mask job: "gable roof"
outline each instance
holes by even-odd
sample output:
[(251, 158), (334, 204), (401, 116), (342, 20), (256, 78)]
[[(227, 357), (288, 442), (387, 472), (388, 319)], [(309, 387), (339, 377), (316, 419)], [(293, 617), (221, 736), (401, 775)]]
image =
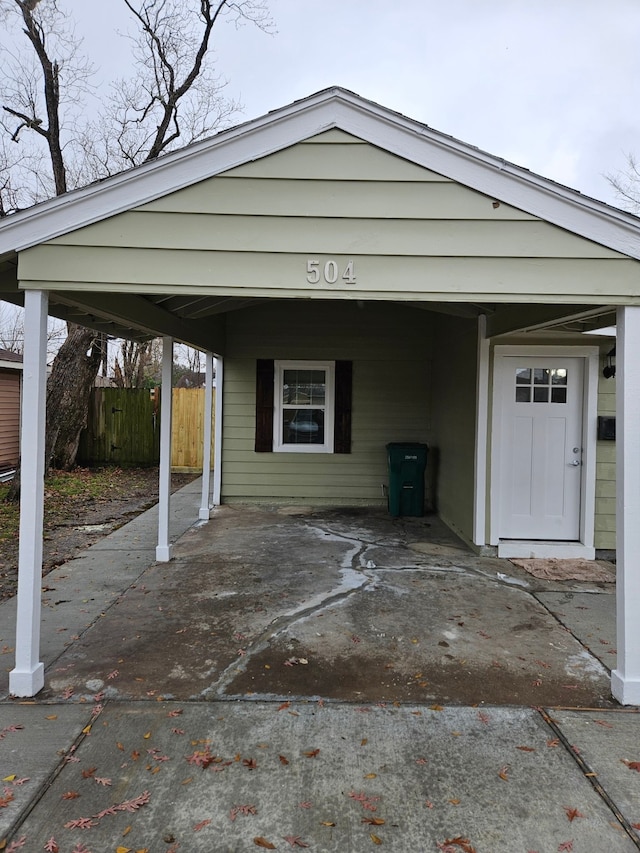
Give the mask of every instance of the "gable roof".
[(637, 217), (544, 178), (341, 88), (332, 87), (158, 159), (83, 188), (55, 198), (0, 221), (0, 261), (10, 258), (20, 251), (143, 204), (243, 164), (281, 150), (327, 130), (338, 128), (389, 152), (576, 234), (640, 260), (640, 221)]

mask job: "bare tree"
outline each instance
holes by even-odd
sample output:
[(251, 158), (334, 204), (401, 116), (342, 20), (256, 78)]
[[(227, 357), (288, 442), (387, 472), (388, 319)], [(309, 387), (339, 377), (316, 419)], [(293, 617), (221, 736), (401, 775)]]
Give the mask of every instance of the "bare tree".
[[(0, 301), (0, 348), (22, 355), (24, 348), (24, 317), (22, 309), (14, 305)], [(48, 321), (47, 338), (47, 358), (48, 364), (52, 362), (66, 337), (66, 324), (55, 318), (50, 317)]]
[(120, 355), (116, 357), (114, 364), (114, 384), (120, 388), (144, 388), (146, 375), (146, 369), (151, 359), (151, 342), (138, 343), (133, 341), (122, 340), (120, 346)]
[(616, 174), (611, 174), (607, 175), (607, 179), (618, 195), (622, 207), (632, 212), (636, 213), (640, 212), (640, 165), (633, 154), (628, 154), (626, 168)]
[[(0, 92), (5, 143), (24, 144), (26, 136), (36, 140), (42, 147), (31, 148), (18, 177), (5, 186), (0, 179), (0, 216), (18, 209), (24, 198), (34, 202), (47, 195), (64, 193), (70, 188), (155, 158), (177, 146), (199, 139), (226, 122), (239, 106), (221, 95), (225, 83), (213, 74), (211, 46), (213, 28), (221, 21), (250, 22), (267, 31), (271, 24), (265, 0), (122, 0), (138, 26), (138, 35), (131, 36), (136, 67), (133, 79), (116, 83), (100, 124), (82, 123), (79, 118), (82, 97), (88, 95), (93, 67), (77, 55), (78, 42), (57, 0), (0, 0), (0, 23), (8, 22), (12, 14), (17, 17), (32, 50), (26, 57), (13, 41), (3, 49), (3, 82)], [(102, 359), (98, 336), (90, 330), (70, 325), (68, 339), (54, 361), (47, 388), (47, 469), (53, 464), (66, 469), (74, 465), (80, 432), (85, 425), (89, 393)], [(44, 146), (52, 180), (48, 188), (35, 164)]]

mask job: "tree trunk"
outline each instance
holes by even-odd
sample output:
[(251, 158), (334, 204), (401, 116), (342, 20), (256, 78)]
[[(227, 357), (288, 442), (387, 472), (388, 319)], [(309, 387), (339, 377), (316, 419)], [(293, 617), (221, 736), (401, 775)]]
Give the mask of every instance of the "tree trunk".
[(51, 373), (47, 382), (46, 437), (45, 476), (51, 467), (63, 470), (68, 470), (74, 467), (82, 428), (86, 427), (90, 393), (95, 381), (102, 357), (99, 336), (96, 332), (77, 325), (70, 325), (68, 336), (54, 360)]

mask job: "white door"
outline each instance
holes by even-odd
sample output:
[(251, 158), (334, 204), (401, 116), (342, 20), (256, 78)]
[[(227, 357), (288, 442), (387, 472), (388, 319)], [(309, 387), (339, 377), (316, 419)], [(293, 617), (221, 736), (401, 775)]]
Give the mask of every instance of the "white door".
[(584, 360), (578, 357), (531, 357), (505, 356), (500, 358), (496, 377), (500, 384), (501, 407), (499, 500), (500, 512), (499, 539), (553, 540), (576, 541), (580, 539), (580, 518), (581, 512)]

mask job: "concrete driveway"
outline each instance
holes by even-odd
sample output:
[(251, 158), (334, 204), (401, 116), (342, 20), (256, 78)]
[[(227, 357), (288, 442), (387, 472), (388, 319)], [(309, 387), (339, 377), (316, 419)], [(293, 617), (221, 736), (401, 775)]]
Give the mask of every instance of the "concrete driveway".
[(253, 695), (266, 698), (319, 697), (357, 702), (410, 702), (452, 704), (500, 704), (611, 707), (608, 670), (616, 659), (611, 618), (594, 637), (591, 613), (614, 608), (613, 584), (539, 581), (505, 560), (481, 559), (466, 549), (437, 518), (393, 519), (385, 511), (353, 510), (278, 511), (222, 506), (208, 524), (192, 528), (178, 541), (172, 563), (152, 565), (118, 597), (116, 604), (64, 652), (48, 681), (45, 697), (52, 699), (72, 689), (75, 695), (94, 693), (98, 683), (109, 697), (140, 699), (153, 695), (182, 701)]
[[(175, 559), (167, 565), (153, 562), (155, 515), (152, 510), (47, 577), (44, 593), (43, 656), (47, 687), (33, 703), (6, 697), (6, 671), (0, 674), (0, 777), (0, 850), (51, 850), (63, 853), (222, 851), (299, 848), (352, 853), (380, 848), (403, 853), (603, 853), (640, 850), (640, 713), (618, 707), (609, 694), (609, 669), (615, 662), (613, 583), (538, 580), (505, 561), (476, 558), (436, 518), (398, 519), (366, 510), (220, 508), (210, 523), (188, 527), (198, 503), (196, 483), (176, 497)], [(0, 606), (0, 647), (10, 665), (12, 602)]]

